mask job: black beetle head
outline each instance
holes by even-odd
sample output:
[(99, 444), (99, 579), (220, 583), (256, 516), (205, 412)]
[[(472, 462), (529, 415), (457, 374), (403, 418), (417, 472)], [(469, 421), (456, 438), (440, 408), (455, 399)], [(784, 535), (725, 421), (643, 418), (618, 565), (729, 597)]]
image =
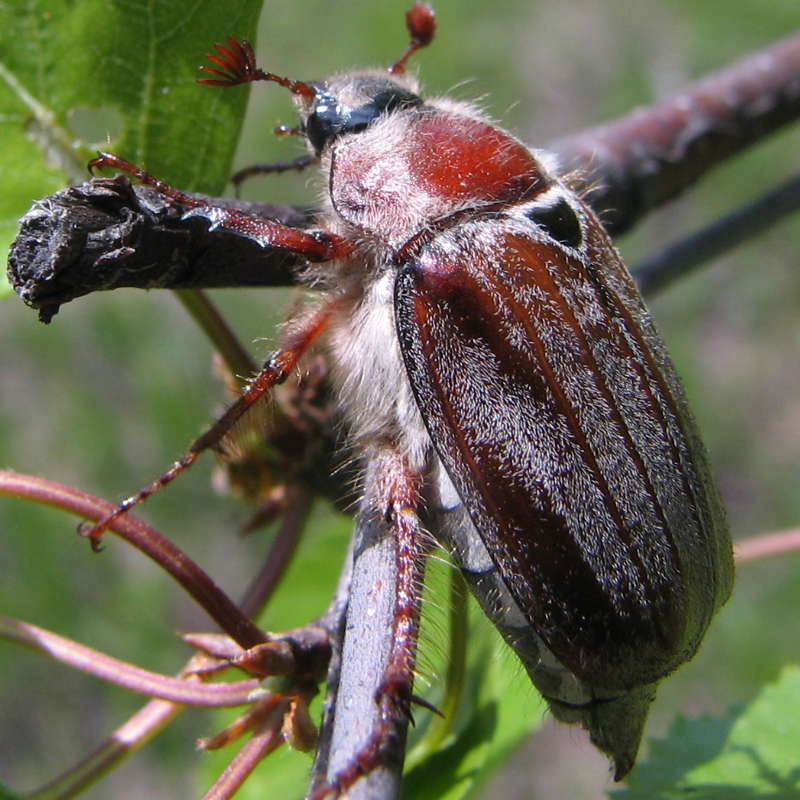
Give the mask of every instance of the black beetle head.
[(370, 72), (361, 74), (344, 74), (334, 76), (324, 81), (309, 83), (315, 93), (313, 98), (298, 96), (299, 110), (305, 133), (316, 154), (320, 154), (326, 146), (341, 135), (362, 131), (377, 119), (390, 112), (421, 106), (424, 100), (417, 94), (417, 86), (414, 80), (405, 75), (387, 76), (386, 72)]

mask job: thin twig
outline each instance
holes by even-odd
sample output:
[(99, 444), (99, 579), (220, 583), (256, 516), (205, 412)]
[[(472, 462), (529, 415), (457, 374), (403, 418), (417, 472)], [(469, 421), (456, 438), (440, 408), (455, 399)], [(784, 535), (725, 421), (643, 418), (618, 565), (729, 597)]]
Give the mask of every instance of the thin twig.
[(182, 679), (164, 675), (140, 668), (34, 625), (0, 615), (0, 636), (36, 650), (85, 673), (134, 692), (163, 700), (199, 707), (228, 707), (248, 704), (252, 692), (260, 686), (258, 680), (248, 680), (216, 684), (188, 683)]
[(239, 379), (240, 386), (254, 374), (257, 365), (236, 336), (216, 307), (202, 291), (189, 289), (175, 289), (175, 295), (187, 311), (206, 335), (222, 358), (229, 372)]
[(661, 253), (638, 266), (633, 272), (642, 293), (646, 295), (654, 294), (684, 275), (750, 238), (761, 234), (786, 216), (800, 209), (800, 176), (795, 176), (741, 209), (735, 211), (668, 247)]
[(796, 528), (773, 532), (768, 534), (761, 534), (754, 537), (737, 542), (734, 548), (737, 565), (760, 559), (793, 553), (800, 554), (800, 528)]
[[(264, 632), (253, 623), (194, 561), (169, 540), (154, 529), (131, 514), (117, 518), (111, 528), (113, 532), (138, 549), (175, 578), (221, 628), (245, 649), (264, 643), (269, 639)], [(56, 507), (74, 514), (83, 519), (98, 520), (114, 510), (114, 505), (88, 493), (34, 476), (0, 470), (0, 494), (18, 497)]]
[(262, 567), (251, 582), (239, 605), (244, 614), (254, 618), (258, 615), (276, 589), (294, 555), (311, 508), (311, 499), (307, 491), (300, 488), (288, 491), (286, 512), (273, 539)]

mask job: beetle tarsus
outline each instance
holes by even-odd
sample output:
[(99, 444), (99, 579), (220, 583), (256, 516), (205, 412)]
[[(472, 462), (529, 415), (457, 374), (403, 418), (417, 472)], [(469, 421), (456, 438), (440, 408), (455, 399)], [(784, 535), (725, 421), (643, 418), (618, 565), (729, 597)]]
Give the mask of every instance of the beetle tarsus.
[(256, 64), (253, 49), (250, 43), (245, 40), (238, 40), (233, 37), (228, 37), (228, 46), (215, 42), (214, 47), (217, 53), (209, 53), (205, 56), (218, 67), (212, 67), (204, 65), (198, 68), (208, 74), (218, 76), (215, 78), (200, 78), (197, 82), (205, 85), (224, 86), (233, 86), (254, 81), (259, 79), (259, 71)]
[(215, 86), (233, 86), (258, 81), (269, 81), (277, 83), (294, 93), (312, 100), (316, 94), (312, 86), (302, 81), (297, 81), (264, 71), (257, 67), (254, 52), (251, 44), (245, 40), (238, 40), (233, 37), (228, 37), (228, 46), (217, 43), (214, 46), (218, 54), (210, 53), (206, 57), (218, 67), (200, 66), (200, 70), (216, 77), (198, 79), (198, 83)]
[(180, 191), (129, 161), (119, 156), (105, 152), (99, 151), (98, 156), (88, 162), (88, 168), (92, 175), (95, 169), (110, 168), (115, 168), (133, 177), (144, 185), (154, 189), (166, 197), (182, 205), (189, 207), (202, 206), (202, 201), (184, 192)]

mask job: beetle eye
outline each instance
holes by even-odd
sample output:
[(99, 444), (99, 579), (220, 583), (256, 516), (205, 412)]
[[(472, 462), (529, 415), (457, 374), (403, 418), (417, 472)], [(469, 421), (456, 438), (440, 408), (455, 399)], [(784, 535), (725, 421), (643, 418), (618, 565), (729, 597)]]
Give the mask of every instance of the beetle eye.
[(321, 152), (327, 142), (332, 139), (342, 131), (342, 115), (339, 106), (322, 106), (310, 114), (305, 124), (305, 133), (317, 154)]
[(580, 223), (573, 209), (565, 199), (561, 198), (555, 204), (541, 205), (535, 205), (525, 212), (525, 216), (545, 230), (547, 234), (557, 241), (567, 246), (576, 248), (580, 246), (582, 241), (582, 233)]

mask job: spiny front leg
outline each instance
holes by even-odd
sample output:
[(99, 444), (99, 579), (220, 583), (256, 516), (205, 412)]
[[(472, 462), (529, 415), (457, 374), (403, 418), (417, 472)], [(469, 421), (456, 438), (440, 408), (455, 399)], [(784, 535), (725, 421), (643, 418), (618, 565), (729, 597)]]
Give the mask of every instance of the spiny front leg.
[(347, 256), (352, 250), (352, 244), (346, 239), (320, 230), (310, 231), (292, 227), (265, 217), (222, 206), (210, 205), (207, 201), (190, 195), (175, 188), (122, 157), (101, 151), (88, 165), (90, 171), (105, 168), (115, 168), (135, 178), (144, 185), (152, 188), (171, 200), (190, 209), (183, 218), (198, 217), (208, 220), (211, 229), (222, 228), (253, 240), (263, 247), (272, 247), (282, 249), (314, 262), (326, 261)]
[(80, 534), (90, 539), (93, 549), (97, 549), (102, 535), (116, 519), (171, 482), (194, 463), (201, 454), (209, 449), (218, 449), (245, 414), (277, 384), (282, 382), (293, 371), (304, 354), (326, 329), (340, 302), (334, 299), (309, 313), (293, 326), (277, 353), (270, 358), (256, 377), (250, 382), (241, 395), (209, 429), (192, 443), (186, 453), (153, 482), (122, 502), (114, 511), (94, 524), (84, 523), (79, 529)]
[[(364, 500), (356, 534), (357, 568), (353, 577), (342, 657), (342, 673), (327, 765), (323, 770), (327, 780), (313, 788), (309, 798), (315, 800), (350, 793), (359, 797), (371, 796), (395, 779), (397, 765), (402, 762), (406, 727), (412, 703), (418, 702), (412, 693), (418, 632), (421, 590), (428, 536), (422, 528), (417, 512), (421, 479), (395, 450), (386, 450), (370, 461), (366, 476), (367, 496)], [(392, 619), (392, 631), (375, 630), (375, 619)], [(394, 566), (394, 585), (373, 577), (390, 573)], [(369, 670), (363, 670), (364, 648), (370, 648)], [(384, 664), (382, 674), (377, 674), (377, 664)]]
[(183, 218), (200, 217), (210, 222), (210, 230), (221, 228), (255, 241), (262, 247), (275, 247), (294, 253), (313, 262), (323, 262), (348, 256), (353, 250), (352, 244), (347, 240), (325, 231), (309, 231), (285, 225), (276, 221), (231, 208), (209, 205), (198, 205), (187, 211)]

